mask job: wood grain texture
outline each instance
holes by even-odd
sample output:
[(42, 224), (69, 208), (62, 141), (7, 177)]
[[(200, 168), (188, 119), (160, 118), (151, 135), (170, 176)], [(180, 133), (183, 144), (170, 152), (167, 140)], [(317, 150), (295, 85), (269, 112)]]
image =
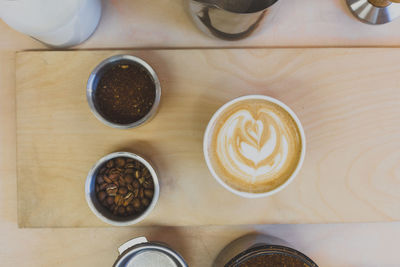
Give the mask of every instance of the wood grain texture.
[(226, 244), (243, 235), (254, 232), (260, 232), (279, 237), (289, 242), (291, 246), (303, 252), (317, 262), (320, 266), (329, 267), (370, 266), (397, 266), (400, 261), (397, 245), (397, 241), (400, 237), (400, 223), (349, 224), (293, 225), (233, 226), (211, 227), (168, 228), (162, 227), (134, 227), (114, 228), (18, 229), (17, 224), (17, 213), (15, 147), (16, 143), (15, 98), (15, 70), (14, 65), (15, 53), (0, 51), (0, 145), (1, 149), (0, 158), (0, 232), (2, 237), (0, 241), (0, 257), (4, 266), (98, 266), (111, 266), (117, 257), (117, 247), (129, 239), (143, 235), (150, 240), (161, 241), (169, 244), (173, 248), (180, 252), (191, 267), (198, 267), (210, 266), (218, 253)]
[[(84, 199), (84, 181), (91, 166), (102, 156), (114, 151), (127, 150), (139, 153), (150, 159), (159, 171), (161, 184), (160, 199), (155, 210), (141, 225), (211, 225), (234, 224), (393, 221), (400, 219), (400, 116), (399, 67), (400, 49), (249, 49), (245, 50), (147, 50), (125, 51), (25, 52), (17, 54), (17, 135), (18, 207), (19, 225), (23, 227), (84, 227), (105, 225), (91, 213)], [(226, 191), (209, 174), (202, 156), (202, 135), (209, 119), (219, 106), (237, 96), (255, 93), (269, 95), (282, 100), (296, 112), (303, 124), (307, 138), (307, 155), (302, 171), (290, 186), (273, 197), (256, 200), (245, 200)], [(151, 64), (159, 75), (163, 90), (162, 102), (157, 116), (148, 124), (138, 129), (123, 131), (105, 127), (91, 114), (85, 98), (85, 84), (90, 71), (104, 58), (118, 53), (127, 53), (140, 56)]]

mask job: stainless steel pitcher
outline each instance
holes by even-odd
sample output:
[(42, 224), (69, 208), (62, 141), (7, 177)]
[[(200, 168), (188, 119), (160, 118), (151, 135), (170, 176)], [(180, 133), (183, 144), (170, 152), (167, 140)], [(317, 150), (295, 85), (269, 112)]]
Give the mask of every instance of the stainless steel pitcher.
[(230, 40), (236, 40), (244, 38), (252, 34), (267, 13), (270, 7), (279, 0), (187, 0), (189, 12), (190, 13), (196, 25), (204, 32), (221, 39)]

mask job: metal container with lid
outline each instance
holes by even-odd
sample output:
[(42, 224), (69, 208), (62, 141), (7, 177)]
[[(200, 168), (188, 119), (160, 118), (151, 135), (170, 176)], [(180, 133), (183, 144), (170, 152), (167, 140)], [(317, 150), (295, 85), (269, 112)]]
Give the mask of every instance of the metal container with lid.
[(188, 265), (180, 255), (175, 251), (170, 248), (166, 245), (158, 242), (150, 242), (144, 237), (138, 237), (127, 242), (120, 246), (118, 250), (120, 255), (116, 261), (113, 266), (116, 267), (161, 267), (159, 266), (168, 267), (187, 267)]

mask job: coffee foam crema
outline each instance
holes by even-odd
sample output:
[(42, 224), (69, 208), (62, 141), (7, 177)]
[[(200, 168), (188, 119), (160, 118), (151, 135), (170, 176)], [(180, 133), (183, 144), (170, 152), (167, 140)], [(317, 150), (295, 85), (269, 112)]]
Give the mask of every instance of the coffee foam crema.
[(213, 168), (217, 175), (227, 184), (238, 191), (254, 193), (261, 193), (273, 190), (288, 180), (295, 170), (301, 157), (302, 143), (299, 128), (290, 114), (282, 107), (269, 101), (261, 99), (247, 99), (232, 104), (220, 113), (214, 123), (208, 151)]

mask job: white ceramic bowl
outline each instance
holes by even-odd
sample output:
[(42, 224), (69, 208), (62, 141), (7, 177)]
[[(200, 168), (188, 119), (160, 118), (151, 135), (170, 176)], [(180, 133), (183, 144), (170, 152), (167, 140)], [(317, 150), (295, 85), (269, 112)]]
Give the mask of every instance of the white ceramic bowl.
[[(211, 173), (216, 180), (225, 188), (231, 192), (239, 196), (247, 198), (255, 198), (266, 197), (276, 193), (280, 191), (293, 181), (296, 176), (301, 168), (305, 157), (306, 145), (306, 140), (304, 130), (302, 125), (300, 121), (296, 115), (290, 108), (280, 101), (274, 98), (268, 96), (260, 95), (247, 95), (245, 96), (239, 97), (228, 102), (218, 109), (212, 117), (207, 127), (204, 135), (203, 144), (203, 150), (206, 163)], [(290, 177), (281, 185), (274, 189), (270, 191), (259, 193), (255, 193), (240, 191), (232, 187), (225, 182), (223, 180), (216, 172), (213, 167), (209, 154), (209, 144), (211, 140), (212, 136), (214, 130), (215, 122), (219, 117), (221, 113), (225, 111), (227, 108), (236, 103), (245, 100), (251, 100), (249, 99), (260, 100), (266, 100), (273, 103), (278, 105), (288, 112), (297, 124), (299, 131), (301, 139), (302, 144), (302, 148), (300, 158), (296, 168)]]

